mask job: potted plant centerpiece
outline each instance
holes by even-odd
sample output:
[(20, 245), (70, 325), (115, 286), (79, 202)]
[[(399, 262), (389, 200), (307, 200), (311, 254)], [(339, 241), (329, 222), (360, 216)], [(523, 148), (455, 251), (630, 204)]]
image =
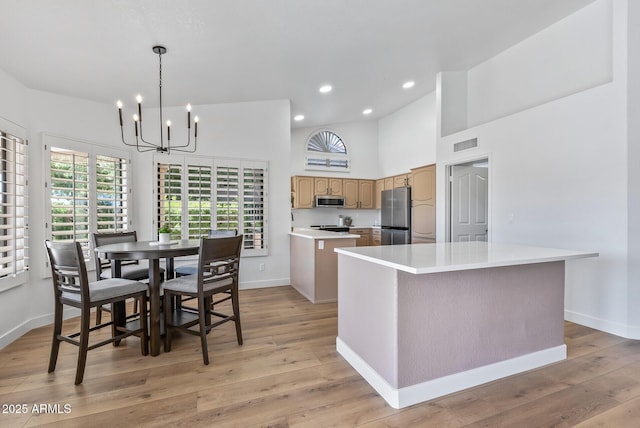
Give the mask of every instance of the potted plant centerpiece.
[(167, 244), (170, 243), (171, 239), (171, 230), (169, 226), (165, 224), (160, 227), (158, 231), (159, 237), (159, 243), (163, 244)]

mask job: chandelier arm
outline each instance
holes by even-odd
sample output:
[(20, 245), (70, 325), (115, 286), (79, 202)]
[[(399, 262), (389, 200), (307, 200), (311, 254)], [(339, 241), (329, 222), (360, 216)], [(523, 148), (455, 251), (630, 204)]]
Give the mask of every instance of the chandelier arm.
[(147, 143), (147, 145), (143, 145), (139, 143), (139, 139), (137, 138), (136, 137), (136, 142), (135, 144), (127, 142), (124, 136), (124, 130), (122, 125), (121, 128), (121, 138), (123, 143), (128, 146), (132, 147), (136, 147), (137, 150), (140, 151), (140, 147), (149, 149), (144, 151), (155, 150), (157, 146), (154, 145), (150, 143)]

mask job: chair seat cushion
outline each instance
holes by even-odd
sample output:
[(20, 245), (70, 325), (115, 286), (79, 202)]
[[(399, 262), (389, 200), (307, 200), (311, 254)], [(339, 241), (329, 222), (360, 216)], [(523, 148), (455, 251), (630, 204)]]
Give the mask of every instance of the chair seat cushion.
[[(143, 291), (147, 291), (148, 287), (146, 284), (140, 282), (122, 278), (116, 278), (90, 282), (89, 285), (89, 294), (91, 303), (115, 298)], [(64, 292), (62, 294), (62, 298), (78, 302), (80, 302), (80, 293)]]
[[(129, 264), (121, 266), (121, 278), (139, 281), (140, 280), (148, 279), (148, 261), (142, 261), (138, 264)], [(103, 279), (108, 279), (112, 278), (110, 269), (106, 269), (101, 273), (100, 277)], [(163, 273), (164, 269), (160, 268), (160, 272)]]
[[(163, 283), (163, 289), (176, 292), (197, 293), (198, 287), (197, 275), (191, 275), (176, 278)], [(232, 284), (232, 279), (230, 275), (221, 275), (221, 280), (205, 284), (204, 290), (207, 291), (213, 290), (222, 287), (226, 287)]]

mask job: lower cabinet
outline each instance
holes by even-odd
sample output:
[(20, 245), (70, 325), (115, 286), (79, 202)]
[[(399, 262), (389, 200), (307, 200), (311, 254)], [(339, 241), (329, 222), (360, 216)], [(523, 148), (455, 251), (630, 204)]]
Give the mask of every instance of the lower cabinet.
[(381, 229), (377, 228), (372, 228), (371, 237), (372, 235), (372, 245), (377, 246), (381, 245)]
[(361, 237), (356, 239), (356, 246), (367, 246), (372, 245), (371, 242), (372, 241), (371, 236), (371, 228), (350, 228), (349, 233), (359, 235)]

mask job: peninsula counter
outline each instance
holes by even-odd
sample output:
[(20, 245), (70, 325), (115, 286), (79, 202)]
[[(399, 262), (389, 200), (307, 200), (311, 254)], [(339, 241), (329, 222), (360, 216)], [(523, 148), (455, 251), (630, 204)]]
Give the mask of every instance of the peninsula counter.
[(482, 242), (468, 242), (345, 248), (337, 248), (338, 258), (338, 327), (337, 350), (374, 388), (393, 408), (401, 408), (567, 358), (564, 342), (564, 260), (598, 256), (597, 253)]
[(325, 303), (337, 301), (338, 276), (337, 269), (338, 258), (334, 250), (339, 247), (355, 247), (359, 235), (342, 232), (336, 232), (308, 229), (297, 228), (290, 232), (290, 277), (291, 285), (301, 294), (313, 303)]

